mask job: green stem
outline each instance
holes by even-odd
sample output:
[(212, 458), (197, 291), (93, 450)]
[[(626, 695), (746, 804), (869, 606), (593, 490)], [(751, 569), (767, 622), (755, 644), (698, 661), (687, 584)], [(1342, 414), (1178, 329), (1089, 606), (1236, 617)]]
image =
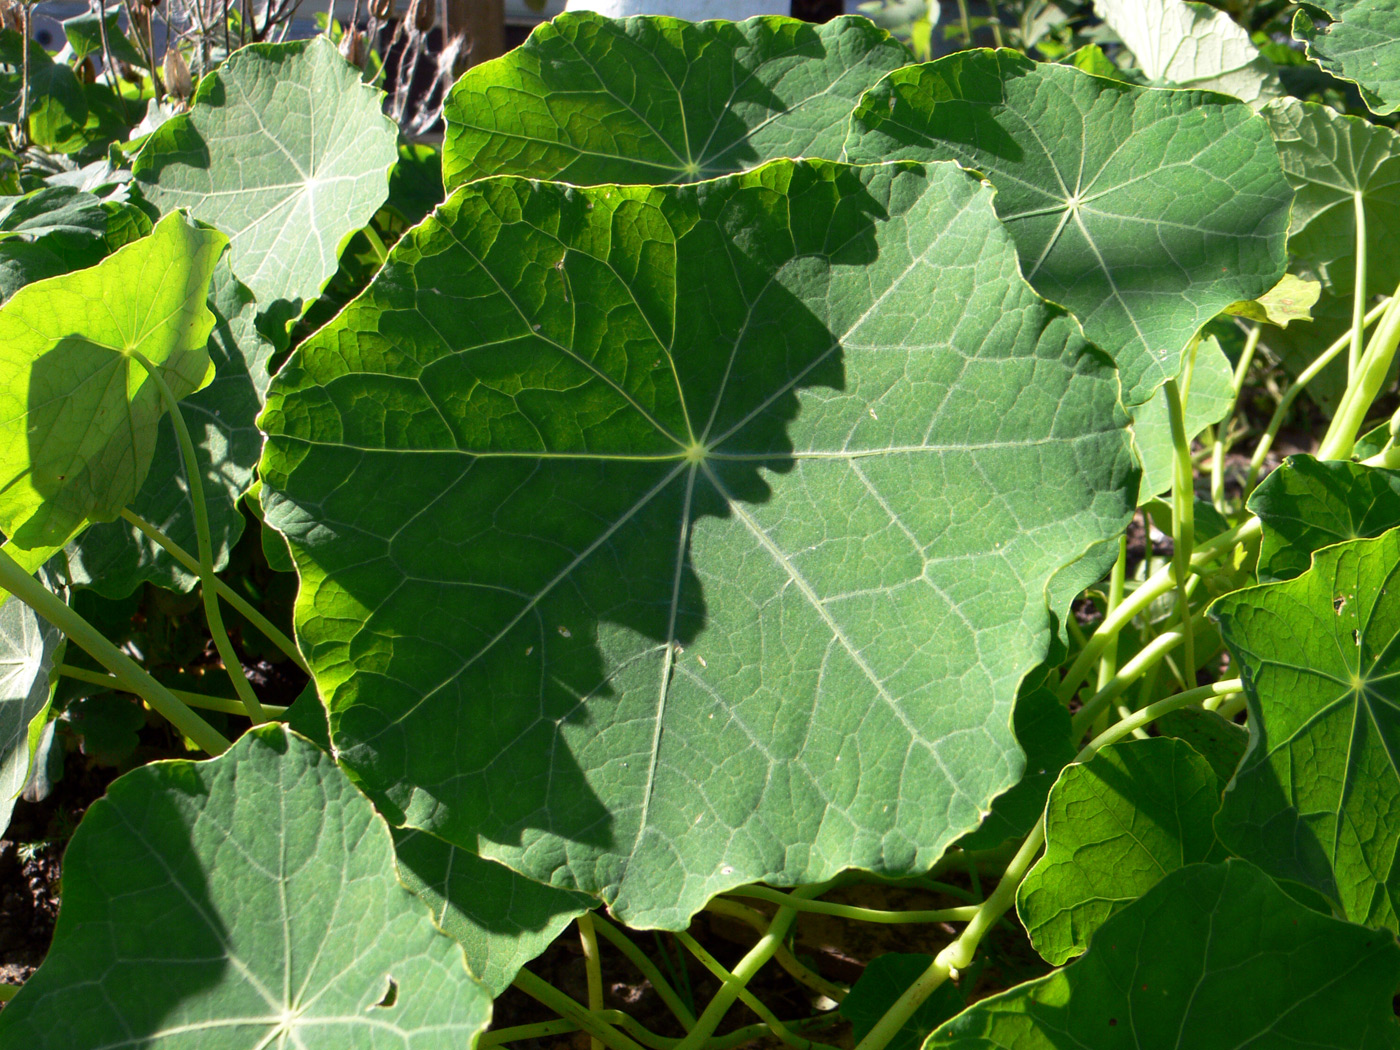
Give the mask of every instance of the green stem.
[(805, 912), (834, 916), (862, 922), (889, 924), (908, 924), (953, 921), (964, 921), (976, 907), (957, 907), (949, 909), (918, 911), (897, 911), (879, 910), (822, 901), (798, 899), (789, 894), (760, 886), (745, 886), (727, 891), (730, 895), (760, 899)]
[(377, 264), (382, 267), (388, 255), (388, 250), (383, 241), (373, 229), (371, 224), (367, 224), (361, 231), (373, 250), (377, 253)]
[[(312, 670), (294, 642), (217, 575), (213, 577), (214, 591), (241, 614), (259, 631), (301, 669), (310, 675)], [(153, 524), (142, 519), (127, 507), (120, 513), (123, 518), (160, 546), (189, 571), (198, 574), (200, 567), (198, 560), (169, 538)]]
[[(604, 1009), (602, 978), (596, 933), (590, 912), (586, 912), (576, 918), (585, 965), (588, 1003), (588, 1009), (595, 1014)], [(591, 1050), (602, 1050), (603, 1044), (597, 1036), (593, 1035), (590, 1039)]]
[[(1013, 904), (1017, 889), (1045, 842), (1044, 820), (1039, 820), (1012, 860), (997, 887), (980, 908), (979, 913), (953, 942), (943, 949), (928, 968), (905, 992), (857, 1045), (856, 1050), (882, 1050), (903, 1027), (929, 995), (950, 978), (954, 978), (971, 963), (981, 940), (992, 926)], [(1115, 724), (1084, 747), (1075, 758), (1076, 763), (1086, 762), (1099, 750), (1174, 710), (1199, 703), (1207, 698), (1239, 691), (1243, 685), (1238, 678), (1193, 689), (1150, 705)]]
[(520, 990), (543, 1004), (560, 1016), (573, 1022), (582, 1030), (614, 1050), (644, 1050), (641, 1045), (570, 997), (526, 969), (521, 969), (512, 983)]
[(31, 24), (30, 0), (21, 0), (20, 13), (22, 41), (21, 88), (17, 118), (17, 131), (20, 148), (26, 148), (31, 144), (28, 125), (30, 104), (30, 54), (32, 29)]
[(1341, 403), (1317, 452), (1318, 459), (1348, 459), (1351, 455), (1356, 437), (1372, 404), (1384, 385), (1400, 339), (1400, 287), (1398, 285), (1368, 342), (1354, 380), (1350, 382)]
[[(1072, 723), (1072, 739), (1079, 740), (1087, 732), (1095, 717), (1122, 694), (1151, 668), (1156, 666), (1165, 656), (1184, 641), (1184, 631), (1178, 630), (1161, 634), (1144, 647), (1107, 682), (1075, 713)], [(1193, 619), (1191, 629), (1204, 622), (1205, 614), (1203, 610)]]
[[(241, 702), (235, 699), (191, 692), (167, 687), (173, 696), (188, 706), (233, 715), (245, 715), (246, 711)], [(122, 691), (127, 691), (122, 681), (118, 677), (66, 664), (58, 667), (56, 673), (73, 679)], [(287, 708), (274, 705), (264, 705), (264, 709), (274, 718), (285, 716)]]
[(245, 707), (248, 716), (255, 725), (267, 720), (261, 704), (242, 670), (242, 666), (224, 628), (214, 585), (212, 543), (200, 469), (194, 447), (177, 400), (154, 364), (138, 351), (132, 349), (129, 356), (144, 368), (159, 392), (171, 417), (183, 458), (186, 478), (194, 516), (198, 546), (198, 571), (201, 582), (201, 595), (211, 636), (235, 691)]
[(1224, 471), (1224, 458), (1230, 444), (1228, 436), (1229, 428), (1238, 405), (1238, 401), (1261, 338), (1262, 326), (1254, 323), (1248, 330), (1244, 346), (1232, 378), (1232, 394), (1230, 404), (1225, 415), (1214, 428), (1216, 438), (1211, 455), (1211, 501), (1221, 513), (1225, 514)]
[[(1072, 698), (1108, 643), (1130, 621), (1149, 607), (1152, 602), (1176, 588), (1175, 566), (1164, 566), (1145, 580), (1115, 609), (1105, 617), (1066, 673), (1058, 692), (1060, 699), (1065, 702)], [(1191, 571), (1201, 572), (1212, 559), (1259, 534), (1263, 525), (1257, 517), (1251, 517), (1242, 524), (1199, 545), (1190, 559)]]
[(1178, 611), (1182, 624), (1185, 669), (1188, 679), (1194, 676), (1196, 670), (1194, 636), (1190, 626), (1191, 613), (1188, 593), (1186, 589), (1194, 540), (1194, 475), (1189, 443), (1184, 424), (1184, 398), (1175, 380), (1168, 380), (1166, 387), (1168, 414), (1174, 448), (1173, 479), (1173, 562), (1178, 590)]
[(595, 930), (622, 952), (651, 984), (663, 1002), (682, 1025), (688, 1033), (695, 1026), (695, 1017), (657, 967), (645, 953), (613, 924), (595, 913), (592, 919)]
[[(1122, 602), (1126, 574), (1127, 538), (1126, 533), (1119, 537), (1119, 553), (1111, 571), (1107, 601), (1106, 614), (1115, 608)], [(1108, 680), (1112, 679), (1117, 669), (1118, 646), (1114, 645), (1107, 645), (1100, 660), (1098, 675), (1098, 686), (1100, 690)]]
[[(837, 1002), (842, 1001), (849, 992), (848, 988), (828, 980), (818, 973), (802, 964), (785, 944), (779, 946), (774, 955), (774, 961), (786, 972), (802, 985)], [(743, 922), (761, 933), (767, 930), (768, 918), (759, 911), (721, 897), (712, 899), (705, 906), (705, 910)]]
[(475, 1045), (478, 1049), (487, 1047), (500, 1045), (517, 1040), (543, 1038), (555, 1035), (566, 1034), (579, 1030), (579, 1026), (572, 1021), (565, 1019), (513, 1027), (486, 1032), (479, 1037)]
[(966, 0), (957, 0), (964, 40), (964, 45), (967, 49), (972, 47), (972, 29)]
[(1350, 335), (1350, 347), (1348, 361), (1348, 385), (1355, 381), (1363, 356), (1363, 337), (1367, 276), (1367, 247), (1366, 218), (1363, 192), (1357, 189), (1354, 194), (1355, 231), (1356, 235), (1352, 325)]
[[(746, 988), (747, 983), (774, 954), (799, 914), (795, 907), (785, 906), (779, 908), (770, 923), (768, 930), (740, 961), (698, 1018), (696, 1026), (680, 1044), (679, 1050), (699, 1050), (711, 1036), (734, 1002)], [(795, 889), (793, 896), (803, 900), (818, 896), (830, 888), (829, 882)]]
[[(787, 1045), (799, 1050), (837, 1050), (833, 1047), (804, 1039), (794, 1034), (755, 996), (745, 988), (741, 987), (738, 998), (766, 1023), (774, 1035)], [(735, 975), (728, 970), (688, 933), (678, 931), (677, 938), (715, 976), (726, 986), (735, 981)]]
[[(1283, 419), (1291, 405), (1306, 387), (1349, 343), (1350, 334), (1346, 334), (1335, 341), (1303, 371), (1285, 393), (1272, 415), (1263, 437), (1253, 453), (1244, 486), (1244, 498), (1249, 498), (1263, 463), (1281, 427)], [(1363, 319), (1363, 326), (1368, 326), (1378, 318), (1388, 307), (1391, 300), (1387, 299), (1367, 313)]]
[(23, 569), (4, 548), (0, 546), (0, 586), (31, 607), (116, 676), (125, 690), (139, 696), (199, 747), (212, 755), (222, 754), (230, 745), (229, 741), (179, 700), (75, 611)]

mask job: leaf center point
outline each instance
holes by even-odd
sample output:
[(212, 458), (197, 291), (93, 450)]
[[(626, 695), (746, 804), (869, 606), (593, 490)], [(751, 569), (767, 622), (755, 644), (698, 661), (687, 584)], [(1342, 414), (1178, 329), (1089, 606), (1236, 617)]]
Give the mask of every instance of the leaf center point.
[(703, 444), (699, 442), (693, 442), (686, 446), (683, 453), (684, 460), (690, 465), (697, 466), (703, 463), (707, 459), (709, 449)]

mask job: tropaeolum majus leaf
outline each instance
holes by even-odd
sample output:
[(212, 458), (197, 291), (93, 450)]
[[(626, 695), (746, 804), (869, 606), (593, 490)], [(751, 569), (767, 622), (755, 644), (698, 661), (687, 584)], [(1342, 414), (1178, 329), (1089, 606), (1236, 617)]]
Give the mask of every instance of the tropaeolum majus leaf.
[(1209, 763), (1188, 744), (1171, 736), (1124, 742), (1098, 752), (1087, 763), (1068, 765), (1051, 789), (1045, 813), (1046, 852), (1024, 878), (1017, 892), (1017, 911), (1037, 951), (1055, 966), (1082, 952), (1092, 934), (1112, 914), (1147, 891), (1168, 872), (1192, 863), (1221, 858), (1211, 822), (1219, 806), (1221, 785)]
[(1218, 600), (1211, 608), (1243, 679), (1251, 729), (1248, 749), (1215, 822), (1223, 845), (1277, 877), (1302, 882), (1335, 902), (1352, 921), (1398, 929), (1397, 902), (1400, 880), (1395, 857), (1400, 839), (1400, 769), (1396, 757), (1400, 752), (1400, 591), (1395, 578), (1400, 568), (1400, 532), (1392, 531), (1377, 538), (1349, 541), (1317, 551), (1310, 569), (1297, 578), (1235, 592)]
[(1009, 716), (1021, 679), (1045, 657), (1052, 631), (1046, 593), (1126, 524), (1138, 482), (1110, 363), (1026, 285), (984, 185), (954, 165), (778, 163), (694, 186), (577, 188), (504, 177), (467, 184), (401, 242), (367, 292), (300, 348), (274, 380), (261, 424), (269, 438), (261, 465), (267, 519), (289, 538), (301, 579), (296, 628), (328, 708), (337, 754), (398, 822), (421, 828), (547, 883), (595, 894), (632, 925), (680, 927), (713, 894), (759, 878), (787, 885), (821, 880), (848, 866), (903, 873), (934, 861), (1023, 771)]
[[(200, 470), (212, 545), (213, 567), (222, 570), (245, 525), (239, 501), (251, 485), (263, 438), (254, 423), (271, 377), (267, 367), (275, 348), (256, 329), (257, 304), (248, 289), (232, 276), (225, 258), (214, 271), (208, 302), (216, 323), (206, 346), (216, 369), (210, 384), (181, 401), (181, 412), (192, 437)], [(165, 588), (189, 591), (199, 579), (135, 526), (122, 520), (91, 526), (66, 548), (66, 577), (74, 586), (89, 586), (109, 597), (122, 597), (147, 580)], [(130, 505), (132, 511), (190, 552), (198, 543), (184, 463), (169, 416), (160, 421), (151, 470)]]
[(145, 368), (130, 355), (137, 351), (154, 364), (177, 399), (207, 384), (213, 371), (206, 343), (214, 321), (205, 299), (215, 264), (228, 241), (220, 232), (194, 227), (180, 214), (164, 218), (149, 236), (124, 247), (94, 267), (27, 285), (0, 307), (0, 521), (12, 544), (25, 549), (61, 545), (87, 521), (112, 521), (136, 495), (152, 462), (159, 422), (167, 407)]
[(911, 57), (905, 47), (865, 18), (841, 16), (822, 26), (784, 17), (692, 23), (666, 17), (610, 19), (583, 10), (563, 15), (536, 29), (521, 48), (469, 70), (452, 89), (444, 108), (443, 177), (448, 189), (484, 175), (511, 174), (576, 183), (686, 183), (740, 171), (779, 157), (840, 157), (850, 113), (863, 92)]
[(1307, 41), (1307, 56), (1332, 74), (1356, 83), (1366, 104), (1376, 113), (1384, 115), (1400, 109), (1400, 54), (1394, 46), (1400, 35), (1400, 8), (1391, 0), (1320, 0), (1309, 5), (1325, 12), (1333, 21), (1319, 25), (1300, 6), (1295, 17), (1292, 34), (1298, 39)]
[(231, 1050), (324, 1046), (371, 1050), (470, 1045), (490, 1019), (490, 994), (468, 973), (461, 947), (434, 926), (426, 906), (398, 881), (389, 829), (328, 755), (298, 735), (274, 724), (248, 731), (225, 755), (207, 762), (172, 761), (149, 764), (119, 779), (86, 813), (65, 854), (63, 900), (49, 956), (0, 1016), (0, 1043), (41, 1048), (137, 1045), (162, 1049), (216, 1047)]
[(1292, 191), (1283, 176), (1267, 125), (1243, 103), (1211, 92), (1153, 90), (1093, 76), (1068, 66), (1039, 64), (1013, 51), (967, 51), (893, 72), (865, 96), (853, 114), (845, 159), (862, 162), (901, 156), (921, 161), (954, 160), (984, 173), (997, 189), (996, 207), (1018, 247), (1025, 275), (1038, 292), (1076, 313), (1088, 337), (1112, 355), (1122, 372), (1125, 404), (1138, 405), (1181, 370), (1181, 351), (1201, 326), (1236, 300), (1253, 300), (1268, 291), (1285, 272), (1285, 234)]
[(1318, 1050), (1393, 1050), (1399, 1044), (1391, 998), (1400, 976), (1400, 948), (1390, 936), (1314, 912), (1293, 900), (1257, 868), (1236, 859), (1220, 864), (1196, 864), (1172, 871), (1139, 899), (1108, 919), (1095, 934), (1085, 955), (1063, 969), (982, 1000), (937, 1030), (925, 1044), (926, 1050), (1062, 1050), (1068, 1046), (1110, 1050), (1238, 1050), (1269, 1047), (1306, 1047)]
[(15, 802), (29, 777), (33, 748), (35, 719), (47, 709), (52, 695), (51, 671), (63, 640), (62, 635), (17, 598), (7, 597), (0, 606), (0, 833), (8, 826)]
[(319, 35), (311, 40), (280, 44), (253, 44), (234, 53), (220, 68), (201, 79), (188, 112), (165, 122), (154, 132), (133, 162), (144, 196), (163, 211), (183, 206), (195, 217), (229, 232), (233, 273), (248, 286), (265, 312), (284, 299), (297, 311), (317, 295), (336, 272), (341, 243), (366, 224), (388, 196), (388, 173), (396, 161), (396, 127), (381, 111), (382, 93), (361, 82), (360, 71), (346, 63), (329, 39)]

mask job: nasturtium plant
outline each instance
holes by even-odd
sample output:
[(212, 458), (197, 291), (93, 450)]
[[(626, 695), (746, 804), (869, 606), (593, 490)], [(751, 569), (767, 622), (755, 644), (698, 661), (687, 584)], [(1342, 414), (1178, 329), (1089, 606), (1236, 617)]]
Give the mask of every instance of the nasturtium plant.
[(1326, 20), (1316, 21), (1304, 7), (1299, 7), (1293, 25), (1294, 36), (1307, 42), (1307, 55), (1325, 70), (1357, 84), (1367, 105), (1377, 114), (1389, 114), (1400, 108), (1400, 57), (1393, 45), (1400, 36), (1400, 10), (1389, 0), (1321, 0), (1312, 6), (1326, 14)]
[(331, 759), (311, 743), (277, 725), (249, 731), (229, 753), (208, 763), (177, 761), (150, 765), (123, 777), (91, 810), (66, 854), (63, 912), (46, 969), (0, 1015), (0, 1042), (52, 1048), (107, 1045), (118, 1032), (133, 1043), (156, 1048), (306, 1046), (365, 1048), (467, 1045), (489, 1020), (489, 993), (468, 973), (461, 947), (433, 925), (427, 907), (398, 881), (389, 829)]
[(1396, 901), (1400, 875), (1395, 865), (1400, 823), (1394, 816), (1400, 796), (1400, 763), (1395, 762), (1400, 721), (1394, 684), (1396, 640), (1400, 635), (1400, 590), (1394, 578), (1400, 567), (1400, 532), (1392, 530), (1374, 539), (1361, 539), (1326, 547), (1314, 554), (1310, 569), (1295, 579), (1249, 588), (1219, 599), (1212, 608), (1228, 647), (1240, 665), (1251, 716), (1250, 746), (1215, 822), (1224, 846), (1278, 877), (1297, 881), (1326, 896), (1354, 922), (1400, 930)]
[(941, 1027), (924, 1046), (929, 1050), (1048, 1050), (1068, 1046), (1091, 1046), (1099, 1050), (1155, 1050), (1189, 1046), (1203, 1050), (1233, 1050), (1246, 1046), (1297, 1045), (1342, 1050), (1394, 1047), (1399, 1043), (1390, 999), (1400, 979), (1400, 950), (1391, 936), (1318, 914), (1295, 902), (1253, 865), (1234, 859), (1221, 864), (1197, 864), (1175, 870), (1099, 928), (1084, 956), (1060, 971), (983, 1000)]
[(1036, 63), (1009, 50), (964, 52), (892, 72), (863, 98), (853, 114), (845, 158), (860, 162), (899, 156), (922, 161), (955, 160), (984, 174), (998, 190), (995, 207), (1017, 245), (1026, 277), (1040, 294), (1073, 310), (1090, 338), (1112, 355), (1122, 375), (1126, 404), (1140, 404), (1181, 371), (1181, 353), (1201, 326), (1236, 300), (1251, 300), (1269, 290), (1284, 273), (1284, 238), (1291, 196), (1266, 124), (1240, 102), (1213, 93), (1152, 90), (1092, 76), (1069, 67)]
[(187, 208), (193, 217), (229, 232), (231, 268), (267, 312), (284, 300), (298, 312), (317, 295), (335, 272), (341, 243), (367, 222), (387, 196), (389, 170), (396, 161), (396, 130), (380, 110), (378, 93), (363, 83), (326, 37), (306, 42), (250, 45), (232, 56), (221, 68), (199, 81), (189, 112), (167, 120), (153, 132), (133, 162), (144, 196), (160, 209)]
[[(147, 23), (72, 19), (65, 53), (30, 47), (28, 120), (0, 152), (0, 663), (0, 813), (28, 884), (0, 848), (0, 892), (62, 895), (49, 957), (0, 1014), (0, 1048), (594, 1046), (617, 1050), (768, 1048), (1400, 1048), (1398, 880), (1400, 461), (1393, 383), (1400, 332), (1396, 135), (1382, 109), (1395, 48), (1361, 39), (1396, 17), (1390, 1), (1208, 5), (1178, 1), (1000, 4), (946, 21), (942, 41), (1034, 48), (962, 51), (924, 64), (862, 17), (704, 22), (572, 12), (541, 25), (522, 48), (449, 80), (465, 44), (450, 33), (435, 57), (419, 3), (370, 55), (335, 22), (316, 40), (278, 43), (277, 13), (220, 21), (169, 0), (172, 42), (202, 73), (191, 99)], [(18, 120), (23, 39), (0, 30), (0, 119)], [(40, 884), (69, 829), (81, 805), (58, 887)], [(443, 148), (412, 138), (444, 105)], [(1371, 110), (1316, 63), (1360, 83)]]
[(839, 158), (845, 135), (845, 120), (863, 91), (911, 57), (904, 46), (863, 17), (839, 17), (820, 27), (785, 18), (757, 18), (742, 22), (690, 23), (668, 18), (609, 19), (584, 11), (562, 15), (533, 34), (525, 45), (498, 61), (474, 67), (454, 86), (445, 106), (444, 179), (449, 189), (481, 176), (512, 174), (576, 183), (687, 183), (750, 168), (779, 157)]
[(1189, 745), (1170, 736), (1123, 742), (1099, 752), (1087, 762), (1068, 765), (1052, 788), (1045, 810), (1046, 852), (1020, 884), (1016, 908), (1036, 949), (1049, 961), (1057, 965), (1082, 952), (1093, 934), (1111, 914), (1140, 897), (1169, 872), (1193, 863), (1220, 859), (1211, 821), (1219, 805), (1221, 786), (1209, 763)]
[(154, 454), (158, 422), (168, 407), (148, 370), (135, 359), (138, 353), (155, 367), (175, 398), (194, 392), (212, 379), (212, 364), (205, 344), (215, 318), (204, 303), (215, 263), (228, 241), (221, 233), (194, 226), (178, 213), (161, 220), (150, 235), (127, 246), (92, 268), (25, 286), (0, 308), (0, 366), (9, 378), (1, 395), (0, 458), (5, 473), (0, 498), (0, 528), (20, 547), (60, 546), (88, 521), (112, 521), (140, 490)]
[[(715, 892), (761, 878), (792, 886), (855, 866), (890, 871), (931, 863), (1022, 771), (1009, 716), (1019, 682), (1048, 652), (1051, 581), (1123, 525), (1138, 484), (1112, 370), (1072, 324), (1026, 287), (985, 188), (955, 165), (774, 163), (747, 174), (688, 187), (572, 189), (505, 178), (468, 184), (402, 241), (368, 292), (301, 348), (274, 381), (264, 415), (263, 508), (291, 544), (303, 585), (297, 630), (329, 708), (336, 753), (397, 820), (476, 849), (534, 878), (601, 896), (617, 916), (645, 925), (680, 926)], [(473, 724), (444, 747), (442, 724)], [(437, 493), (427, 516), (412, 493)], [(918, 805), (899, 804), (918, 783)]]

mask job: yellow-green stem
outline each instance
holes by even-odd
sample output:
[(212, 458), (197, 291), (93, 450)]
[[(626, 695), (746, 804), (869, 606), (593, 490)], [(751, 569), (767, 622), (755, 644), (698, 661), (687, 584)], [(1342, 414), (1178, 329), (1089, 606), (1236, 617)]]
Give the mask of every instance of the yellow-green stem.
[[(233, 698), (220, 697), (171, 688), (170, 693), (187, 706), (234, 715), (245, 715), (246, 711), (241, 702)], [(59, 675), (121, 691), (128, 691), (119, 677), (65, 664), (56, 669)], [(274, 705), (264, 705), (264, 709), (273, 719), (285, 716), (287, 708)]]
[(1363, 355), (1363, 335), (1367, 278), (1367, 246), (1366, 217), (1363, 191), (1358, 189), (1354, 193), (1355, 257), (1352, 325), (1350, 336), (1350, 347), (1348, 361), (1348, 385), (1356, 380)]
[(1174, 449), (1173, 478), (1173, 561), (1178, 591), (1178, 615), (1182, 623), (1184, 657), (1187, 679), (1193, 678), (1196, 669), (1194, 639), (1190, 626), (1190, 603), (1187, 588), (1191, 555), (1194, 545), (1194, 475), (1188, 436), (1185, 431), (1184, 416), (1185, 399), (1175, 381), (1170, 379), (1166, 385), (1168, 413)]
[(889, 924), (905, 924), (967, 920), (976, 908), (971, 906), (937, 910), (915, 911), (887, 911), (840, 904), (831, 902), (802, 900), (790, 894), (760, 886), (746, 886), (727, 891), (730, 895), (756, 898), (801, 911), (834, 916), (862, 922)]
[[(585, 912), (576, 919), (585, 965), (588, 1003), (588, 1009), (595, 1014), (604, 1009), (603, 990), (601, 968), (596, 934), (591, 913)], [(591, 1050), (602, 1050), (603, 1044), (597, 1036), (593, 1035), (590, 1039)]]
[[(839, 1002), (848, 994), (849, 989), (825, 978), (820, 974), (802, 964), (785, 944), (780, 944), (774, 955), (774, 961), (796, 981), (813, 991)], [(742, 922), (761, 933), (766, 931), (769, 919), (762, 912), (719, 896), (706, 903), (705, 910)]]
[(0, 546), (0, 587), (32, 608), (37, 614), (50, 622), (113, 674), (122, 684), (123, 689), (140, 697), (196, 745), (212, 755), (222, 754), (230, 745), (229, 741), (179, 700), (82, 617), (21, 567), (4, 548)]
[(1372, 404), (1384, 385), (1400, 339), (1400, 286), (1397, 286), (1366, 346), (1355, 378), (1350, 382), (1317, 453), (1318, 459), (1346, 459), (1351, 456), (1356, 437)]
[(613, 1050), (644, 1050), (642, 1045), (590, 1011), (578, 1002), (529, 971), (522, 968), (512, 983), (520, 990), (543, 1004), (560, 1016), (569, 1020)]
[[(1105, 613), (1110, 613), (1122, 602), (1126, 573), (1127, 545), (1127, 537), (1125, 532), (1119, 539), (1119, 553), (1110, 573), (1109, 588)], [(1112, 679), (1117, 670), (1118, 645), (1111, 644), (1106, 646), (1100, 659), (1098, 674), (1098, 688), (1102, 689), (1105, 683)]]
[(650, 983), (661, 999), (687, 1032), (695, 1026), (695, 1017), (657, 967), (645, 953), (613, 924), (596, 913), (591, 917), (596, 932), (615, 946), (641, 973)]
[(245, 707), (247, 715), (255, 725), (267, 720), (261, 704), (242, 670), (242, 666), (224, 628), (215, 588), (211, 537), (200, 469), (192, 442), (177, 400), (157, 368), (141, 352), (133, 350), (129, 355), (145, 369), (159, 392), (171, 417), (182, 455), (196, 529), (202, 600), (211, 636), (235, 691)]

